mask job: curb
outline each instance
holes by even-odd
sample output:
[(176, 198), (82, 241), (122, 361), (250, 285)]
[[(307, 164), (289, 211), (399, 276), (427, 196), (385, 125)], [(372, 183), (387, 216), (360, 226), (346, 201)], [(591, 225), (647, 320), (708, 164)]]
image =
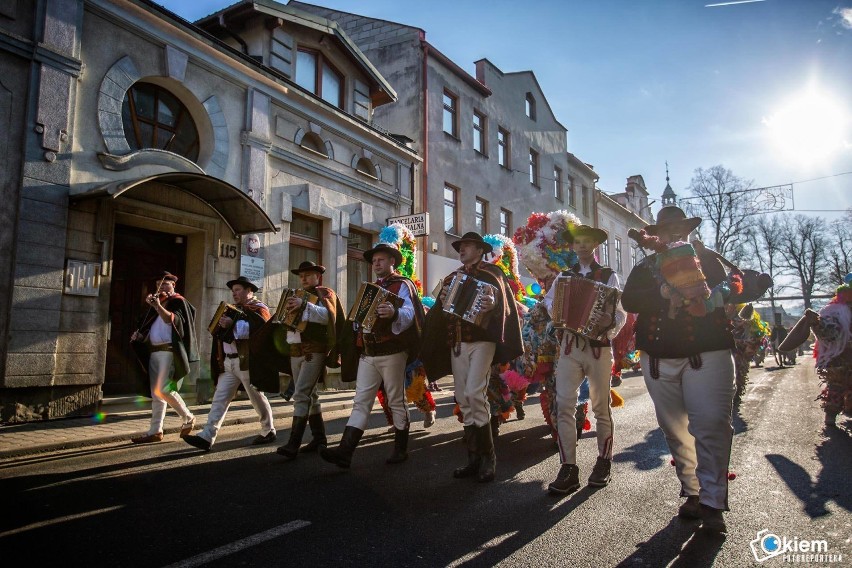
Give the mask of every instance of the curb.
[[(93, 436), (71, 442), (66, 441), (41, 444), (34, 444), (16, 449), (0, 451), (0, 460), (28, 456), (42, 453), (128, 441), (138, 433), (132, 434), (117, 434)], [(253, 410), (248, 417), (238, 416), (226, 417), (221, 426), (239, 424), (249, 424), (259, 422), (260, 418)], [(323, 413), (351, 409), (353, 405), (351, 401), (331, 402), (322, 404)], [(292, 404), (278, 410), (273, 407), (273, 419), (292, 417), (293, 413)], [(164, 435), (179, 433), (181, 427), (164, 427)], [(139, 415), (150, 416), (150, 411), (140, 411)]]

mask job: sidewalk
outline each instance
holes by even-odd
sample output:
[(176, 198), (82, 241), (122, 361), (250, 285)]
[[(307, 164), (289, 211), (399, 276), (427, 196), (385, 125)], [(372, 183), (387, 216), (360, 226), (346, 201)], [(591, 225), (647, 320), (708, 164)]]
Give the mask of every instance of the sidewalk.
[[(105, 399), (97, 416), (70, 418), (0, 427), (0, 459), (23, 456), (42, 452), (124, 441), (129, 441), (131, 437), (147, 432), (150, 424), (150, 401), (142, 398), (137, 404), (132, 397)], [(259, 418), (246, 397), (232, 401), (222, 425), (243, 424), (258, 422)], [(323, 413), (351, 409), (355, 390), (325, 391), (319, 395)], [(269, 398), (275, 420), (293, 416), (293, 402), (269, 393)], [(173, 409), (168, 409), (164, 425), (165, 436), (175, 435), (179, 432), (181, 424)], [(190, 403), (190, 408), (197, 418), (197, 428), (204, 425), (210, 410), (210, 404), (194, 405)]]
[[(61, 419), (15, 425), (0, 426), (0, 460), (45, 452), (116, 442), (129, 441), (131, 437), (147, 432), (151, 418), (150, 400), (143, 398), (137, 401), (132, 397), (104, 399), (100, 414), (93, 416)], [(245, 424), (259, 422), (259, 418), (243, 392), (239, 398), (231, 403), (222, 425)], [(319, 393), (323, 414), (351, 409), (355, 390), (331, 390)], [(293, 401), (286, 401), (277, 394), (268, 393), (275, 420), (291, 417), (293, 413)], [(170, 407), (167, 412), (163, 431), (166, 436), (179, 434), (181, 421)], [(188, 399), (189, 408), (196, 416), (197, 432), (206, 422), (210, 409), (210, 404), (192, 405)], [(446, 395), (452, 392), (453, 378), (449, 376), (440, 380), (439, 384), (444, 392), (439, 394)], [(381, 412), (381, 408), (376, 402), (373, 412)]]

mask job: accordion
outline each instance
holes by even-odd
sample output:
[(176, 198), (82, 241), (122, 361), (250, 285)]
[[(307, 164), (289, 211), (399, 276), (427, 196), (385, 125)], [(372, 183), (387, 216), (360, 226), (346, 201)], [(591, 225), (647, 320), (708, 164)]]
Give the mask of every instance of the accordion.
[[(620, 297), (620, 293), (618, 289), (581, 276), (563, 275), (556, 279), (552, 309), (553, 327), (564, 329), (593, 340), (603, 340), (607, 331), (614, 325), (616, 307)], [(610, 314), (611, 322), (605, 327), (599, 323), (602, 314)]]
[(398, 309), (402, 307), (405, 301), (402, 298), (382, 287), (372, 283), (366, 282), (362, 282), (354, 303), (349, 312), (347, 319), (357, 324), (362, 332), (366, 334), (372, 333), (374, 328), (378, 322), (378, 315), (376, 311), (377, 307), (384, 302), (388, 302)]
[(493, 298), (497, 295), (493, 285), (476, 279), (466, 274), (457, 272), (445, 287), (445, 296), (443, 302), (443, 312), (471, 323), (479, 327), (486, 327), (490, 312), (481, 311), (484, 297), (489, 296)]
[[(303, 289), (299, 289), (285, 288), (282, 293), (276, 311), (271, 320), (281, 323), (290, 330), (300, 332), (304, 331), (307, 325), (308, 321), (302, 321), (302, 317), (308, 303), (316, 304), (318, 300), (317, 296)], [(285, 305), (287, 300), (292, 297), (300, 298), (303, 302), (298, 309), (288, 311)]]
[(216, 339), (222, 340), (230, 332), (234, 325), (227, 329), (223, 328), (218, 325), (220, 319), (224, 316), (226, 316), (236, 321), (237, 317), (243, 314), (243, 311), (236, 306), (223, 301), (221, 302), (209, 324), (208, 329), (212, 336)]

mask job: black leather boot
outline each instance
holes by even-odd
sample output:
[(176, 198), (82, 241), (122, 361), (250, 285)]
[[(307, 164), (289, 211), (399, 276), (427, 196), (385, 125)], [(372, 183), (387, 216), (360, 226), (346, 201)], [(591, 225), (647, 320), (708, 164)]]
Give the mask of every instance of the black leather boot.
[(477, 451), (476, 426), (464, 426), (464, 433), (463, 438), (466, 444), (468, 452), (468, 464), (462, 467), (456, 468), (453, 473), (454, 478), (464, 478), (476, 475), (479, 470), (481, 458)]
[(321, 414), (313, 414), (308, 416), (308, 421), (312, 435), (312, 440), (300, 449), (300, 452), (306, 453), (313, 452), (326, 447), (327, 443), (323, 419)]
[(277, 453), (290, 460), (296, 459), (307, 424), (308, 418), (305, 416), (294, 416), (292, 422), (290, 436), (289, 440), (286, 445), (282, 446), (277, 449)]
[(342, 468), (350, 468), (352, 456), (364, 432), (363, 430), (351, 426), (347, 426), (344, 431), (340, 444), (337, 448), (325, 448), (319, 451), (323, 460), (336, 465)]
[(394, 449), (392, 454), (386, 461), (386, 463), (391, 464), (401, 463), (407, 460), (408, 457), (407, 450), (409, 435), (409, 428), (402, 429), (404, 430), (395, 429), (394, 434)]
[(491, 416), (490, 421), (490, 427), (492, 435), (492, 439), (496, 439), (499, 434), (500, 418), (497, 416)]
[(481, 462), (477, 478), (477, 482), (483, 483), (493, 481), (495, 477), (496, 461), (496, 454), (494, 448), (491, 426), (487, 424), (477, 428), (477, 446), (479, 454), (481, 457)]

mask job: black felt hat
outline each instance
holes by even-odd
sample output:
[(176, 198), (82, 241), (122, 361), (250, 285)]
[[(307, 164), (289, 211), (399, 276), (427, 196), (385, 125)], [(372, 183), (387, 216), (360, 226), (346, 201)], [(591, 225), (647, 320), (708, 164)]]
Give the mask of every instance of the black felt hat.
[(471, 242), (483, 249), (483, 254), (491, 253), (493, 249), (492, 245), (485, 241), (481, 235), (475, 232), (469, 232), (462, 235), (461, 239), (457, 240), (452, 243), (453, 248), (458, 252), (460, 248), (461, 243), (466, 242)]
[(383, 252), (390, 254), (395, 260), (394, 267), (399, 267), (402, 262), (402, 254), (397, 247), (391, 244), (380, 242), (371, 249), (364, 251), (363, 256), (366, 261), (371, 263), (374, 253)]
[(657, 215), (656, 224), (648, 225), (644, 230), (650, 235), (657, 236), (663, 233), (675, 231), (682, 232), (685, 237), (699, 226), (702, 220), (700, 217), (687, 218), (685, 213), (681, 208), (672, 205), (661, 208)]
[(246, 277), (241, 275), (237, 279), (229, 281), (226, 284), (230, 290), (235, 284), (239, 284), (244, 287), (249, 288), (254, 292), (258, 292), (258, 287), (253, 283)]
[(592, 238), (597, 244), (601, 244), (607, 241), (608, 235), (606, 231), (602, 229), (589, 226), (589, 225), (581, 224), (569, 230), (574, 239), (581, 236), (586, 236)]
[(310, 271), (317, 272), (320, 274), (324, 273), (326, 269), (324, 266), (316, 264), (313, 261), (305, 261), (301, 262), (298, 268), (292, 269), (291, 272), (296, 275), (300, 275), (301, 273)]
[(179, 277), (167, 271), (163, 271), (161, 275), (157, 277), (157, 280), (166, 281), (177, 282)]

